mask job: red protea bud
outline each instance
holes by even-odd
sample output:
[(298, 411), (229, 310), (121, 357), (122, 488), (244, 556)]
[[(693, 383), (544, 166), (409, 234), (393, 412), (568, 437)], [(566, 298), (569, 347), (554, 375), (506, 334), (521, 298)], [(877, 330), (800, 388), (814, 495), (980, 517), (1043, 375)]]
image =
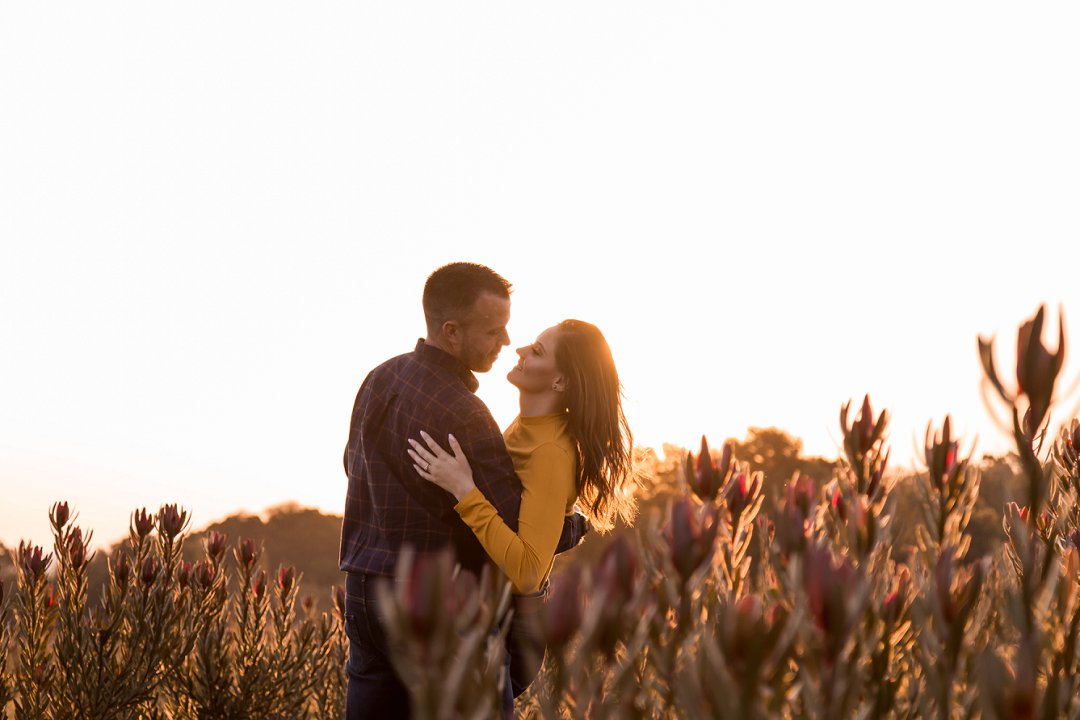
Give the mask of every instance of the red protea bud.
[(177, 577), (178, 583), (181, 589), (186, 589), (190, 583), (192, 575), (192, 566), (190, 562), (184, 561), (178, 566), (177, 573)]
[(257, 599), (261, 600), (265, 594), (267, 582), (267, 576), (265, 571), (260, 571), (259, 575), (256, 578), (253, 587), (253, 593)]
[(695, 571), (711, 559), (714, 548), (714, 543), (719, 527), (717, 520), (717, 508), (708, 505), (696, 513), (689, 498), (683, 496), (672, 502), (670, 519), (665, 530), (665, 535), (668, 541), (672, 562), (684, 584)]
[(69, 517), (69, 507), (67, 502), (58, 502), (53, 505), (50, 512), (50, 519), (53, 526), (58, 532), (67, 524)]
[(541, 625), (547, 644), (553, 652), (557, 652), (566, 646), (579, 630), (583, 620), (582, 600), (580, 591), (582, 572), (580, 565), (572, 565), (552, 582), (547, 600), (541, 608)]
[(131, 571), (131, 566), (130, 561), (125, 553), (121, 552), (117, 554), (112, 565), (112, 575), (118, 586), (122, 586), (126, 585), (130, 577)]
[(332, 591), (334, 604), (340, 616), (343, 618), (345, 613), (346, 603), (346, 596), (344, 588), (340, 586), (334, 586)]
[(1080, 527), (1071, 533), (1069, 537), (1069, 543), (1072, 547), (1076, 548), (1080, 548)]
[(841, 520), (846, 521), (848, 515), (847, 508), (847, 504), (842, 496), (839, 486), (834, 489), (831, 499), (831, 505), (834, 509)]
[(312, 595), (308, 594), (303, 597), (301, 602), (301, 606), (306, 614), (310, 614), (314, 610), (315, 604), (315, 599)]
[(1075, 452), (1080, 452), (1080, 422), (1073, 418), (1071, 432), (1069, 436), (1072, 447)]
[(48, 611), (56, 607), (58, 602), (58, 597), (56, 588), (53, 583), (48, 583), (45, 590), (44, 598), (44, 606)]
[(213, 585), (216, 579), (217, 573), (215, 566), (210, 560), (202, 560), (197, 563), (195, 567), (195, 578), (199, 585), (204, 590), (209, 590)]
[(733, 525), (740, 518), (743, 512), (750, 503), (751, 498), (755, 495), (762, 481), (762, 473), (754, 473), (750, 475), (748, 466), (743, 464), (736, 472), (726, 492), (727, 502)]
[(240, 549), (240, 558), (243, 565), (249, 568), (253, 566), (257, 558), (257, 552), (255, 542), (254, 540), (249, 538), (244, 540), (241, 544)]
[(153, 528), (153, 516), (147, 512), (146, 507), (133, 513), (131, 526), (135, 534), (140, 538), (144, 538), (150, 533)]
[(714, 462), (706, 438), (702, 436), (701, 448), (696, 461), (689, 452), (685, 464), (685, 472), (687, 481), (693, 493), (704, 501), (713, 501), (717, 496), (727, 476), (731, 464), (732, 447), (730, 443), (725, 443), (719, 467)]
[(20, 542), (18, 554), (19, 561), (25, 572), (28, 578), (35, 582), (40, 580), (44, 575), (52, 557), (52, 553), (44, 554), (41, 546), (33, 546)]
[(446, 592), (452, 559), (448, 553), (418, 553), (405, 579), (404, 594), (404, 605), (412, 632), (422, 640), (430, 638), (438, 625)]
[(594, 585), (603, 595), (605, 602), (623, 604), (633, 596), (638, 582), (638, 561), (637, 556), (629, 540), (623, 535), (618, 535), (606, 548), (599, 562)]
[(887, 595), (882, 605), (882, 618), (890, 625), (895, 625), (899, 618), (905, 603), (910, 583), (910, 572), (906, 565), (900, 565), (897, 574), (897, 581), (894, 590)]
[(187, 523), (188, 517), (186, 511), (180, 510), (176, 504), (167, 504), (162, 507), (158, 515), (159, 527), (159, 531), (166, 537), (171, 540), (178, 536), (183, 530)]
[(207, 555), (215, 561), (220, 560), (226, 548), (228, 535), (215, 531), (210, 531), (205, 538), (205, 544)]
[(279, 568), (278, 579), (278, 586), (282, 592), (282, 593), (287, 594), (292, 590), (295, 578), (295, 569), (291, 566), (283, 566)]
[(157, 561), (154, 557), (147, 557), (143, 562), (140, 571), (140, 579), (145, 587), (151, 587), (157, 578), (159, 570), (159, 565)]
[(846, 557), (837, 564), (827, 548), (811, 545), (806, 549), (803, 582), (811, 615), (824, 636), (826, 657), (830, 662), (834, 661), (842, 648), (847, 628), (848, 600), (854, 593), (857, 578), (856, 569)]
[(86, 545), (83, 540), (81, 529), (77, 527), (72, 530), (67, 541), (67, 550), (68, 558), (72, 568), (76, 571), (81, 570), (86, 561)]

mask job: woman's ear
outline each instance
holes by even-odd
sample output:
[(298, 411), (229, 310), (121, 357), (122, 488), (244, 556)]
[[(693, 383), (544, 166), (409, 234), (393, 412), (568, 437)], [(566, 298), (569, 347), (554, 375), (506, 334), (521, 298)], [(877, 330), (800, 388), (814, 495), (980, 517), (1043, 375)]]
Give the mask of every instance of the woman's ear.
[(553, 381), (552, 388), (555, 392), (565, 392), (567, 385), (567, 380), (565, 376), (560, 374), (561, 375), (557, 375)]

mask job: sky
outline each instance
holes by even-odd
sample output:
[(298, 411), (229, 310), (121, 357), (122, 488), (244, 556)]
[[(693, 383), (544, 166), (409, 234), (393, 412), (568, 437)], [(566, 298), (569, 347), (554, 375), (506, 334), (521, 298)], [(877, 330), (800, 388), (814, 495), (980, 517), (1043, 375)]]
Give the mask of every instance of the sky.
[[(715, 445), (754, 426), (777, 426), (803, 439), (806, 454), (838, 456), (840, 405), (869, 393), (874, 406), (890, 408), (894, 466), (912, 468), (927, 425), (950, 413), (958, 430), (983, 453), (1008, 448), (981, 401), (976, 337), (997, 335), (1003, 373), (1011, 373), (1016, 328), (1042, 304), (1071, 331), (1080, 316), (1080, 92), (1080, 4), (1062, 2), (544, 2), (540, 3), (0, 2), (0, 540), (50, 543), (46, 512), (54, 501), (67, 500), (101, 547), (124, 536), (131, 510), (177, 501), (191, 510), (193, 527), (291, 500), (340, 514), (346, 485), (341, 460), (355, 390), (372, 366), (411, 349), (424, 330), (420, 298), (426, 275), (448, 261), (488, 264), (514, 283), (511, 343), (478, 391), (504, 427), (516, 414), (516, 391), (504, 381), (516, 348), (567, 316), (596, 323), (613, 347), (638, 443), (695, 447), (703, 434)], [(1064, 394), (1056, 416), (1072, 416), (1080, 396)], [(1080, 373), (1070, 353), (1063, 392)]]

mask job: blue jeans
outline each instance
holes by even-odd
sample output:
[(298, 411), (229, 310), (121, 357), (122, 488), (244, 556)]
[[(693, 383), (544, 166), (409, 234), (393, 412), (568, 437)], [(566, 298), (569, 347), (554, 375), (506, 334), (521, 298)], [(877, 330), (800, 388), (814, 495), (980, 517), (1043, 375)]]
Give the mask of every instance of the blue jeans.
[[(398, 677), (390, 661), (387, 640), (378, 609), (374, 583), (384, 579), (377, 576), (350, 574), (346, 577), (345, 628), (350, 644), (346, 668), (348, 679), (345, 720), (408, 720), (411, 712), (407, 689)], [(508, 652), (504, 659), (505, 683), (502, 695), (502, 713), (504, 718), (513, 718), (514, 696), (509, 679), (510, 657)]]
[(349, 655), (346, 665), (348, 684), (345, 720), (363, 720), (381, 718), (389, 720), (403, 720), (410, 716), (409, 694), (391, 665), (385, 634), (378, 611), (374, 583), (382, 579), (376, 576), (349, 574), (346, 579), (345, 630), (350, 642)]

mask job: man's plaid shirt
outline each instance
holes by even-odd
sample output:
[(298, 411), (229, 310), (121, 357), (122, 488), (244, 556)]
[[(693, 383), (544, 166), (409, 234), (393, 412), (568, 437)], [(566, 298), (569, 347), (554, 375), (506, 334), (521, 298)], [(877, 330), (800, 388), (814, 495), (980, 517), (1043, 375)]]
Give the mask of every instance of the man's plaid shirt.
[(454, 357), (419, 340), (414, 351), (394, 358), (374, 369), (364, 381), (356, 397), (344, 462), (348, 485), (339, 557), (341, 571), (393, 576), (400, 548), (407, 543), (422, 552), (436, 550), (451, 542), (463, 567), (478, 572), (488, 557), (472, 532), (456, 513), (453, 496), (418, 476), (407, 453), (409, 437), (419, 440), (422, 429), (447, 448), (447, 436), (453, 433), (469, 459), (474, 481), (508, 526), (516, 533), (522, 489), (498, 427), (486, 405), (474, 394), (479, 384), (473, 374)]

